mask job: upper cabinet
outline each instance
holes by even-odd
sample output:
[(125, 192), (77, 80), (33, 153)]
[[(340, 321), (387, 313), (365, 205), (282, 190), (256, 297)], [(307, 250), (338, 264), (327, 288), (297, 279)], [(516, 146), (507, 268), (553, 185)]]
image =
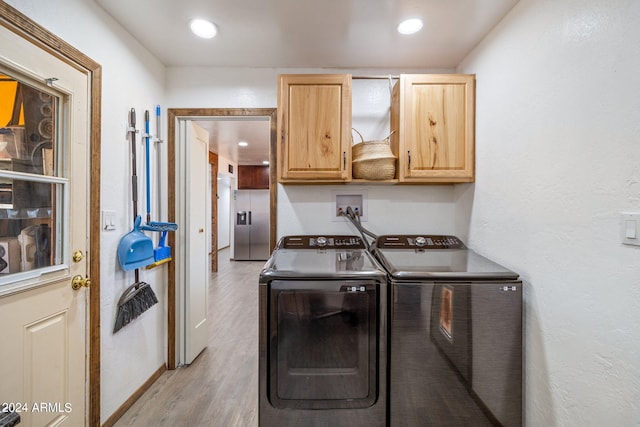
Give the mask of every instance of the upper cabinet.
[[(391, 183), (458, 183), (474, 181), (475, 161), (475, 76), (458, 74), (401, 74), (392, 89), (390, 111), (391, 149), (397, 159), (395, 179), (376, 182)], [(352, 77), (347, 74), (309, 74), (305, 75), (280, 75), (278, 80), (277, 165), (278, 181), (282, 183), (343, 183), (352, 181), (351, 129)], [(354, 180), (359, 183), (375, 181)]]
[(269, 189), (269, 166), (247, 165), (238, 165), (238, 189)]
[(446, 183), (473, 182), (474, 178), (475, 82), (475, 76), (451, 74), (437, 75), (428, 74), (420, 75), (406, 75), (402, 74), (393, 89), (391, 104), (391, 129), (396, 130), (391, 139), (392, 148), (399, 158), (397, 172), (399, 183)]
[(278, 134), (277, 153), (278, 181), (283, 183), (308, 182), (348, 182), (351, 178), (351, 74), (308, 75), (280, 75), (278, 82), (278, 109), (277, 130)]

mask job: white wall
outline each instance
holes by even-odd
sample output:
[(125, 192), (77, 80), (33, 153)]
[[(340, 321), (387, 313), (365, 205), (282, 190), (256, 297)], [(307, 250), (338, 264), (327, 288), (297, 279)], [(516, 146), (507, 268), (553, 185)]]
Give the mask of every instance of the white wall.
[(328, 185), (306, 186), (279, 186), (278, 209), (278, 220), (277, 224), (279, 236), (295, 234), (359, 234), (354, 226), (346, 220), (334, 222), (333, 198), (336, 191), (345, 191), (357, 193), (361, 190), (365, 190), (368, 201), (368, 214), (365, 210), (368, 220), (361, 223), (365, 228), (377, 234), (415, 233), (419, 232), (436, 234), (440, 233), (455, 234), (455, 203), (452, 186), (401, 186), (373, 185), (363, 186), (359, 185), (337, 186)]
[[(222, 176), (228, 180), (224, 189), (225, 193), (225, 200), (222, 200), (223, 195), (219, 193), (218, 230), (218, 250), (229, 245), (229, 256), (232, 256), (234, 240), (233, 231), (234, 224), (233, 214), (235, 210), (235, 191), (237, 188), (238, 164), (225, 157), (219, 156), (218, 163), (219, 176)], [(233, 173), (228, 172), (231, 165)], [(224, 241), (226, 244), (222, 244)]]
[[(218, 160), (218, 173), (226, 176), (235, 180), (237, 180), (238, 168), (238, 163), (234, 162), (229, 159), (219, 155)], [(228, 173), (230, 165), (233, 169), (233, 173)]]
[(219, 174), (218, 183), (218, 246), (218, 250), (228, 247), (230, 243), (231, 207), (231, 178), (223, 174)]
[[(351, 73), (355, 75), (396, 75), (402, 72), (452, 72), (452, 70), (342, 70), (320, 69), (222, 69), (177, 67), (167, 69), (167, 103), (172, 108), (189, 107), (200, 108), (274, 108), (277, 104), (277, 75), (285, 73)], [(455, 229), (455, 213), (454, 186), (413, 186), (370, 185), (358, 187), (368, 190), (369, 204), (368, 222), (363, 225), (375, 233), (429, 232), (453, 233)], [(354, 186), (312, 186), (278, 185), (278, 211), (277, 232), (279, 237), (288, 234), (321, 233), (356, 233), (355, 228), (346, 222), (332, 222), (332, 190), (354, 189)], [(353, 80), (353, 126), (368, 140), (385, 138), (389, 132), (389, 81), (384, 80)]]
[(521, 273), (526, 285), (526, 396), (527, 426), (637, 426), (640, 419), (640, 248), (621, 245), (619, 234), (619, 212), (640, 210), (640, 2), (633, 0), (521, 0), (505, 19), (463, 62), (459, 71), (477, 74), (477, 184), (456, 189), (458, 227), (470, 236), (469, 245)]
[[(134, 281), (133, 272), (124, 273), (116, 262), (116, 251), (119, 240), (132, 226), (129, 156), (130, 148), (126, 136), (128, 110), (136, 108), (139, 129), (143, 129), (143, 111), (148, 108), (152, 117), (152, 130), (155, 129), (155, 105), (163, 102), (164, 67), (92, 1), (74, 0), (9, 0), (8, 3), (102, 65), (102, 125), (101, 198), (102, 208), (116, 211), (117, 230), (102, 233), (101, 238), (101, 387), (101, 420), (106, 419), (166, 361), (165, 297), (166, 289), (165, 267), (141, 272), (141, 279), (151, 284), (160, 302), (114, 335), (112, 331), (120, 295)], [(145, 213), (144, 179), (140, 177), (139, 212)], [(138, 145), (138, 175), (144, 175), (142, 150), (144, 145)]]

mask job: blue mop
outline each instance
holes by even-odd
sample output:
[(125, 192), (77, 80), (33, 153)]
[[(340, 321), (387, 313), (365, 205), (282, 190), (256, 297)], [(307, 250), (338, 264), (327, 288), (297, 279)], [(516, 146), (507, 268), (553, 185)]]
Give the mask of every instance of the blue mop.
[[(150, 134), (149, 111), (145, 109), (145, 132), (144, 136), (145, 140), (146, 182), (146, 207), (147, 211), (146, 218), (146, 224), (140, 226), (140, 230), (158, 232), (162, 232), (158, 245), (154, 250), (154, 261), (145, 268), (150, 269), (172, 260), (170, 247), (166, 246), (166, 236), (169, 231), (176, 231), (178, 227), (177, 223), (169, 222), (151, 221), (151, 209), (150, 166)], [(160, 134), (160, 106), (156, 106), (156, 124), (157, 138)], [(156, 166), (160, 169), (160, 163)], [(161, 193), (158, 189), (158, 195)], [(160, 186), (160, 181), (157, 185)]]

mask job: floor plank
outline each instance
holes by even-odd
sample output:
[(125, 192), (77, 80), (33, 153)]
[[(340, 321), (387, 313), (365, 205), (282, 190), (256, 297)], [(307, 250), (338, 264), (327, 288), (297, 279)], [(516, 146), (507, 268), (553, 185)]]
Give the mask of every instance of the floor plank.
[(229, 249), (219, 251), (219, 272), (212, 274), (209, 290), (209, 303), (210, 333), (208, 346), (190, 366), (166, 372), (151, 387), (122, 417), (115, 425), (116, 427), (135, 426), (200, 426), (249, 427), (258, 425), (258, 276), (264, 262), (245, 261), (229, 262)]

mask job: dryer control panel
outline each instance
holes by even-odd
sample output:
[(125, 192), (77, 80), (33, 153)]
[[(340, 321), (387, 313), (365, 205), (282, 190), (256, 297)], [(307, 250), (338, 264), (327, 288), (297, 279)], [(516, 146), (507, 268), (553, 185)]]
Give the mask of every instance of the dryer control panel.
[(382, 249), (466, 249), (466, 247), (458, 237), (450, 235), (388, 235), (377, 238), (376, 247)]
[(277, 247), (280, 249), (365, 249), (365, 245), (360, 237), (347, 235), (323, 236), (313, 236), (303, 235), (301, 236), (286, 236), (281, 239)]

